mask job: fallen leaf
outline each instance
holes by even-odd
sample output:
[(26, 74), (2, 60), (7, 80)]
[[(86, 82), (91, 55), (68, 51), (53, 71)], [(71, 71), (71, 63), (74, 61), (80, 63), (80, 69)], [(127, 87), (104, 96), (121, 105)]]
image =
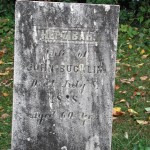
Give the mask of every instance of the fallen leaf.
[(133, 77), (128, 80), (131, 82), (132, 82), (136, 79)]
[(114, 117), (121, 116), (122, 115), (126, 113), (124, 112), (122, 112), (120, 107), (114, 107), (113, 110), (113, 115)]
[(4, 52), (2, 51), (0, 51), (0, 56), (1, 58), (4, 54)]
[(139, 68), (144, 65), (144, 63), (142, 63), (135, 66)]
[(115, 102), (115, 104), (126, 102), (126, 100), (125, 99), (121, 99), (120, 101)]
[(123, 83), (131, 84), (131, 81), (130, 83), (128, 79), (121, 79), (119, 80)]
[(4, 109), (1, 105), (0, 107), (0, 112), (3, 112), (4, 110)]
[(128, 91), (119, 91), (119, 93), (124, 94), (128, 93), (126, 92)]
[(143, 125), (147, 125), (149, 122), (148, 121), (140, 120), (136, 120), (138, 124)]
[(132, 109), (128, 109), (128, 111), (130, 114), (131, 115), (138, 115), (138, 113)]
[(116, 63), (120, 63), (120, 60), (122, 59), (118, 59), (117, 61), (116, 59)]
[(130, 48), (128, 49), (132, 49), (132, 45), (130, 43), (128, 47)]
[(5, 63), (1, 60), (0, 61), (0, 65), (3, 64)]
[(136, 92), (136, 95), (139, 96), (142, 94), (140, 92)]
[(4, 112), (4, 109), (1, 109), (0, 111), (1, 113)]
[(121, 87), (119, 85), (115, 85), (115, 90), (117, 90)]
[(3, 93), (1, 94), (5, 97), (9, 96), (9, 94), (7, 93)]
[(130, 67), (131, 65), (130, 64), (122, 63), (123, 66)]
[(147, 95), (146, 94), (146, 92), (144, 91), (140, 94), (143, 96)]
[(148, 57), (150, 55), (144, 55), (140, 58), (144, 59)]
[(120, 67), (116, 67), (116, 71), (119, 71), (121, 68)]
[(1, 119), (5, 119), (10, 116), (9, 115), (9, 114), (5, 113), (1, 115), (3, 116), (0, 117)]
[(141, 55), (145, 53), (145, 50), (143, 48), (140, 53)]
[(121, 107), (114, 107), (113, 109), (116, 111), (121, 111)]
[(134, 91), (133, 96), (140, 96), (142, 92), (141, 93), (137, 87)]
[(136, 93), (138, 92), (134, 91), (133, 96), (136, 96)]
[(121, 99), (120, 102), (126, 102), (126, 100), (125, 99)]
[(129, 132), (125, 132), (124, 136), (127, 140), (129, 138), (128, 133)]
[(0, 52), (0, 57), (1, 57), (6, 53), (7, 49), (5, 48), (3, 48)]
[(143, 86), (139, 86), (138, 89), (144, 90), (147, 89)]
[(4, 70), (8, 71), (12, 71), (13, 69), (13, 67), (8, 67)]
[[(134, 96), (132, 96), (129, 98), (134, 99)], [(133, 93), (133, 95), (134, 95), (134, 94)]]
[(142, 101), (146, 101), (146, 98), (144, 97), (141, 98)]
[(132, 69), (128, 67), (127, 70), (129, 71), (133, 70)]
[(133, 76), (132, 78), (126, 79), (121, 79), (119, 80), (123, 83), (131, 84), (131, 82), (134, 82), (135, 78)]
[(9, 125), (9, 123), (5, 122), (4, 123), (5, 125)]
[(117, 118), (118, 117), (113, 117), (113, 120), (116, 120)]
[(130, 107), (128, 102), (126, 100), (126, 105), (128, 108), (129, 110)]
[(149, 112), (150, 112), (150, 107), (145, 108), (146, 111)]
[(147, 79), (149, 77), (147, 76), (143, 76), (139, 78), (142, 80), (142, 81)]
[(4, 76), (9, 74), (9, 71), (7, 71), (3, 73), (1, 72), (0, 71), (0, 76)]

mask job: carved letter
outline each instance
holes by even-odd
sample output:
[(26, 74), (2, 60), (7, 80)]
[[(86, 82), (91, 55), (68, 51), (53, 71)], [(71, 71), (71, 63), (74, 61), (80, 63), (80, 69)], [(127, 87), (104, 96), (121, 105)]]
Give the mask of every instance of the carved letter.
[(55, 40), (59, 40), (61, 37), (61, 33), (59, 31), (55, 31)]
[(73, 112), (69, 112), (68, 117), (70, 119), (72, 119), (73, 115)]
[(49, 39), (53, 40), (54, 38), (54, 30), (53, 32), (50, 28), (48, 31)]
[(46, 71), (47, 70), (46, 63), (45, 64), (41, 64), (41, 71)]
[(72, 97), (75, 102), (77, 102), (77, 101), (76, 97), (78, 97), (74, 95), (73, 97)]
[(80, 38), (79, 40), (84, 41), (85, 39), (85, 37), (83, 36), (85, 36), (83, 31), (81, 31)]
[(35, 78), (32, 82), (31, 87), (38, 85), (37, 84), (37, 80)]
[(73, 31), (72, 32), (72, 40), (78, 40), (78, 34), (80, 33)]
[(66, 66), (62, 65), (60, 67), (60, 72), (64, 72), (65, 71), (64, 68)]
[(51, 72), (53, 72), (54, 68), (53, 65), (49, 65), (50, 71)]
[(65, 118), (65, 112), (62, 112), (61, 114), (61, 118)]
[(88, 41), (93, 41), (93, 35), (90, 31), (88, 34), (87, 32), (86, 39)]
[(38, 64), (34, 64), (34, 70), (38, 70), (39, 69), (39, 65)]
[(97, 66), (97, 73), (101, 72), (100, 73), (102, 72), (102, 70), (101, 66)]
[(59, 55), (59, 56), (63, 56), (65, 54), (65, 50), (60, 50)]
[(66, 40), (70, 41), (71, 39), (71, 32), (69, 31), (63, 31), (62, 34), (62, 40)]
[(85, 84), (84, 84), (81, 89), (81, 95), (83, 93), (85, 86)]
[(41, 39), (39, 40), (45, 40), (46, 38), (45, 30), (41, 30)]
[(90, 68), (92, 67), (88, 66), (88, 73), (92, 73), (93, 72), (89, 72), (91, 71)]
[(70, 72), (71, 72), (72, 68), (72, 65), (67, 65), (67, 71)]
[(29, 66), (28, 68), (27, 66), (27, 70), (30, 71), (31, 71), (33, 66), (32, 62)]
[(79, 70), (79, 66), (74, 66), (74, 72), (78, 72)]
[(39, 119), (40, 117), (39, 124), (41, 124), (42, 123), (44, 116), (43, 114), (39, 114)]

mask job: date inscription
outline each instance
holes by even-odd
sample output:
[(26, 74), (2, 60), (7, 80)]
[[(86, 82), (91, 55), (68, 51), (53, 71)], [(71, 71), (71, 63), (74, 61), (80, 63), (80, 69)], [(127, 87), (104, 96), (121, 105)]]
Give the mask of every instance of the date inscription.
[(44, 122), (49, 120), (53, 118), (54, 117), (60, 119), (67, 119), (72, 120), (78, 118), (82, 123), (82, 125), (85, 125), (86, 121), (91, 120), (93, 116), (82, 112), (77, 114), (78, 113), (70, 112), (66, 112), (68, 111), (57, 113), (59, 112), (53, 111), (51, 113), (47, 114), (42, 114), (37, 112), (35, 113), (29, 114), (29, 118), (32, 119), (36, 119), (39, 125), (40, 124), (44, 123)]

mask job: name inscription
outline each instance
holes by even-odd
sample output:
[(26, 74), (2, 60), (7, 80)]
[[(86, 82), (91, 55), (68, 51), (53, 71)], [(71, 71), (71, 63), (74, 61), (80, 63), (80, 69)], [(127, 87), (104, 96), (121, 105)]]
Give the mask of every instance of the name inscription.
[(87, 42), (95, 44), (97, 43), (96, 40), (97, 42), (96, 37), (97, 39), (96, 32), (94, 31), (89, 31), (88, 29), (74, 28), (64, 29), (66, 28), (58, 28), (60, 29), (54, 28), (47, 28), (43, 29), (38, 29), (38, 35), (40, 35), (39, 38), (40, 41), (49, 42), (53, 41), (54, 42), (83, 42), (83, 43)]
[(104, 64), (100, 64), (99, 66), (91, 66), (82, 64), (76, 65), (52, 65), (47, 63), (43, 63), (35, 64), (31, 63), (31, 65), (30, 63), (28, 67), (27, 65), (27, 70), (30, 71), (46, 72), (53, 73), (66, 73), (64, 72), (72, 73), (70, 72), (77, 73), (77, 72), (84, 73), (93, 73), (95, 74), (102, 73), (102, 71), (105, 71), (102, 65)]

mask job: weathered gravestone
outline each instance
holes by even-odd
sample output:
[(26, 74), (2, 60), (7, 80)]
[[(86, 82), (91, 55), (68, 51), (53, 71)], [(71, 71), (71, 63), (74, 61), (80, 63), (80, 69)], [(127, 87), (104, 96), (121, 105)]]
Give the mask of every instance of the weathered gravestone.
[(20, 1), (16, 3), (15, 53), (14, 74), (13, 124), (12, 133), (12, 150), (111, 150), (112, 106), (114, 83), (115, 63), (117, 40), (117, 32), (119, 7), (110, 5), (101, 5), (66, 3), (32, 2)]

